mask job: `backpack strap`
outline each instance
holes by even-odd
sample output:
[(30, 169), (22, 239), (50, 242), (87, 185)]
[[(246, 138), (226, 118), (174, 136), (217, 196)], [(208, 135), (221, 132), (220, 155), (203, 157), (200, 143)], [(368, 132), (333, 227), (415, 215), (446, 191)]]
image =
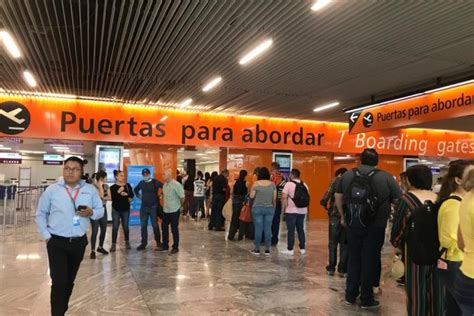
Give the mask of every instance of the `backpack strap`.
[(456, 195), (452, 195), (450, 196), (442, 202), (444, 202), (448, 200), (455, 200), (461, 202), (462, 202), (463, 199), (460, 197)]
[(405, 196), (410, 203), (409, 204), (410, 209), (413, 210), (418, 207), (423, 206), (423, 204), (417, 196), (411, 192), (408, 192)]

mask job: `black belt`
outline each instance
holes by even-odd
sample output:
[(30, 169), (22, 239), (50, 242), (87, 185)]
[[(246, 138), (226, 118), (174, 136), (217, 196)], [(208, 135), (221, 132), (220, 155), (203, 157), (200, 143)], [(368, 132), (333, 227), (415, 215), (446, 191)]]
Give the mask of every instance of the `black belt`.
[(86, 237), (87, 239), (86, 235), (85, 235), (78, 237), (65, 237), (51, 234), (52, 238), (64, 241), (71, 242), (75, 242), (84, 240)]

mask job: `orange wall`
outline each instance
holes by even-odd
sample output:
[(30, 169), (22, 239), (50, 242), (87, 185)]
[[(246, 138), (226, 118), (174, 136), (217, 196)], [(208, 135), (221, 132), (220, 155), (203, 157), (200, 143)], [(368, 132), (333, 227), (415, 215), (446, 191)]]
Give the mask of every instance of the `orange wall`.
[(379, 163), (377, 167), (377, 168), (385, 171), (389, 173), (399, 179), (399, 175), (403, 172), (403, 156), (379, 155)]
[(168, 168), (172, 170), (174, 176), (177, 168), (177, 147), (164, 146), (158, 145), (125, 144), (123, 149), (128, 149), (130, 157), (124, 158), (124, 170), (126, 173), (128, 164), (135, 165), (153, 165), (155, 168), (155, 178), (163, 182), (163, 171)]

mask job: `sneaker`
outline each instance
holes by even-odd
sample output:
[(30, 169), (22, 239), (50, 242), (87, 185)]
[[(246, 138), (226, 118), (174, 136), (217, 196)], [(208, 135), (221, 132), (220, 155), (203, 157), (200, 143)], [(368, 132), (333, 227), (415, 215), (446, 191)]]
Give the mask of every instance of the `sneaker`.
[(173, 254), (180, 252), (179, 251), (179, 249), (173, 248), (170, 253)]
[(251, 250), (250, 253), (256, 256), (260, 256), (260, 251), (258, 250)]
[(380, 302), (375, 300), (370, 303), (366, 304), (362, 304), (361, 307), (363, 309), (367, 310), (376, 309), (380, 307)]
[(330, 276), (334, 276), (335, 274), (335, 270), (332, 269), (328, 266), (326, 266), (326, 270), (328, 275)]
[(265, 256), (270, 256), (270, 250), (265, 250)]
[(286, 250), (281, 251), (281, 254), (289, 256), (293, 256), (294, 254), (294, 250), (290, 250), (286, 249)]
[(382, 289), (379, 287), (374, 287), (373, 290), (374, 295), (381, 295), (382, 293)]
[(141, 244), (137, 247), (137, 251), (141, 251), (146, 249), (146, 245), (142, 244)]
[(96, 259), (96, 255), (95, 251), (92, 251), (90, 255), (90, 259)]
[(346, 299), (344, 300), (344, 304), (349, 305), (350, 305), (350, 306), (355, 304), (355, 301), (350, 301)]
[(127, 249), (131, 249), (131, 246), (129, 241), (126, 241), (125, 244), (125, 248)]
[(301, 255), (305, 255), (306, 254), (306, 250), (304, 249), (300, 249), (300, 253)]
[(104, 254), (104, 255), (108, 255), (110, 253), (106, 251), (103, 247), (99, 247), (97, 250), (97, 252)]
[(109, 251), (111, 252), (115, 252), (116, 250), (116, 244), (112, 244), (112, 245)]

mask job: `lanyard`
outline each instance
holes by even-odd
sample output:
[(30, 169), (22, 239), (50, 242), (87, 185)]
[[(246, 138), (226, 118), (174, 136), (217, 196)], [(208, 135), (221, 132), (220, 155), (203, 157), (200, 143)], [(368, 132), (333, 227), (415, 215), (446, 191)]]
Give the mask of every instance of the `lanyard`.
[(65, 187), (65, 189), (73, 205), (75, 212), (77, 212), (76, 202), (75, 204), (75, 202), (78, 196), (80, 189), (81, 188), (78, 188), (74, 195), (74, 198), (71, 194), (71, 193), (67, 187)]

